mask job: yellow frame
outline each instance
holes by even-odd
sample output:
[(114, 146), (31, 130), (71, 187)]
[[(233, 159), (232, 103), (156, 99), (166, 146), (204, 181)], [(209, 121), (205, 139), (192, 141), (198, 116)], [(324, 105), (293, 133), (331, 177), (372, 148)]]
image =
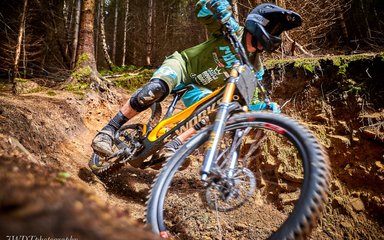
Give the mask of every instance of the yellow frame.
[[(224, 87), (224, 86), (216, 90), (209, 95), (200, 100), (184, 110), (162, 121), (150, 132), (148, 136), (148, 140), (152, 142), (157, 140), (158, 136), (158, 132), (164, 127), (168, 125), (172, 125), (172, 124), (176, 125), (176, 123), (181, 121), (187, 118), (203, 103), (211, 99), (219, 93)], [(174, 126), (170, 127), (173, 128)]]

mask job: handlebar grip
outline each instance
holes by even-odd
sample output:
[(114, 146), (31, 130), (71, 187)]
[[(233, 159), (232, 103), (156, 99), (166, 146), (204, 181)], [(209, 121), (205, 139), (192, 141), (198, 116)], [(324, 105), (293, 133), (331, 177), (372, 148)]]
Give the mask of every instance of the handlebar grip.
[(227, 0), (211, 0), (207, 2), (207, 8), (213, 13), (214, 17), (218, 20), (223, 24), (224, 24), (229, 21), (232, 16), (232, 8), (230, 4)]

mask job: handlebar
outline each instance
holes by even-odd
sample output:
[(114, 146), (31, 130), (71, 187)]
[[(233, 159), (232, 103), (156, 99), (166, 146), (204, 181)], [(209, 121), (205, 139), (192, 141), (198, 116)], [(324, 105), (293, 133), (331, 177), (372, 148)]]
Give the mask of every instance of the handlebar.
[[(235, 34), (234, 30), (228, 21), (224, 24), (226, 31), (224, 31), (225, 36), (229, 39), (231, 44), (240, 57), (240, 61), (241, 65), (248, 65), (252, 71), (256, 72), (255, 68), (254, 68), (253, 64), (250, 63), (243, 45), (239, 40)], [(262, 94), (264, 99), (264, 101), (267, 105), (271, 102), (270, 99), (269, 95), (259, 80), (256, 78), (257, 83), (256, 81), (257, 86)]]

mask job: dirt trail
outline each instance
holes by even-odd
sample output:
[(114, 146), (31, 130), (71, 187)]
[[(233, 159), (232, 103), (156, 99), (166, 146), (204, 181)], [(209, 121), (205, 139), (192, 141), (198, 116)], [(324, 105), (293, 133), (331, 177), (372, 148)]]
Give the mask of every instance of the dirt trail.
[[(158, 171), (151, 170), (139, 170), (128, 166), (107, 181), (101, 182), (85, 167), (91, 153), (90, 142), (96, 133), (118, 110), (127, 97), (117, 92), (121, 101), (113, 105), (101, 100), (97, 94), (90, 92), (84, 97), (61, 91), (55, 91), (56, 95), (48, 96), (45, 92), (15, 96), (5, 93), (0, 93), (0, 180), (3, 186), (0, 190), (0, 236), (9, 235), (31, 234), (46, 237), (50, 236), (61, 237), (75, 236), (79, 239), (155, 239), (155, 237), (143, 227), (144, 207), (149, 188)], [(334, 176), (330, 201), (326, 208), (325, 214), (318, 227), (314, 230), (313, 239), (384, 239), (384, 230), (375, 216), (371, 216), (368, 210), (383, 203), (383, 199), (369, 200), (367, 205), (362, 194), (350, 191), (343, 181), (350, 178), (341, 173), (342, 168), (337, 165), (344, 150), (343, 139), (334, 137), (332, 142), (324, 143), (333, 152)], [(327, 122), (310, 126), (318, 134), (326, 134)], [(130, 121), (142, 121), (141, 116)], [(320, 114), (317, 118), (322, 122)], [(377, 168), (384, 169), (381, 165)]]
[[(145, 198), (155, 173), (143, 174), (134, 169), (126, 171), (122, 177), (121, 173), (111, 180), (115, 183), (102, 183), (85, 167), (91, 153), (90, 143), (97, 130), (118, 110), (120, 104), (104, 106), (96, 95), (90, 96), (83, 100), (78, 96), (64, 92), (56, 91), (57, 95), (51, 97), (44, 94), (32, 94), (20, 96), (13, 96), (6, 94), (0, 95), (0, 118), (1, 122), (0, 133), (0, 179), (3, 185), (0, 191), (0, 234), (1, 238), (7, 235), (30, 235), (46, 237), (76, 237), (80, 239), (152, 239), (156, 238), (147, 230), (143, 230), (143, 218)], [(132, 179), (128, 184), (127, 179)]]

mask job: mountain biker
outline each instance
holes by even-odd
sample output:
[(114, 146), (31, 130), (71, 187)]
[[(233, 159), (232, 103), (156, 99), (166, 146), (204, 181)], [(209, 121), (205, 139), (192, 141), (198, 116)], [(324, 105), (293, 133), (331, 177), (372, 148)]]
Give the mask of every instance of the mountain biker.
[[(208, 40), (196, 46), (187, 49), (181, 52), (176, 52), (166, 58), (162, 65), (157, 69), (148, 83), (136, 91), (115, 116), (98, 133), (92, 141), (92, 147), (97, 154), (104, 157), (112, 155), (113, 136), (118, 129), (130, 119), (139, 113), (149, 108), (153, 103), (163, 101), (174, 88), (192, 83), (193, 89), (184, 94), (182, 100), (185, 106), (188, 107), (209, 94), (215, 89), (224, 85), (233, 63), (238, 61), (236, 53), (231, 45), (222, 33), (223, 23), (229, 23), (236, 35), (241, 40), (250, 59), (253, 63), (256, 70), (256, 77), (261, 81), (264, 71), (260, 56), (262, 51), (272, 52), (280, 46), (281, 42), (280, 34), (284, 31), (300, 26), (302, 21), (301, 17), (295, 12), (268, 3), (259, 5), (250, 12), (246, 19), (244, 27), (238, 25), (232, 14), (230, 3), (226, 0), (199, 0), (196, 6), (196, 15), (206, 26), (211, 35)], [(198, 123), (194, 128), (190, 129), (165, 145), (160, 154), (160, 158), (168, 157), (201, 127)], [(266, 104), (262, 102), (253, 106), (253, 110), (265, 110)]]

